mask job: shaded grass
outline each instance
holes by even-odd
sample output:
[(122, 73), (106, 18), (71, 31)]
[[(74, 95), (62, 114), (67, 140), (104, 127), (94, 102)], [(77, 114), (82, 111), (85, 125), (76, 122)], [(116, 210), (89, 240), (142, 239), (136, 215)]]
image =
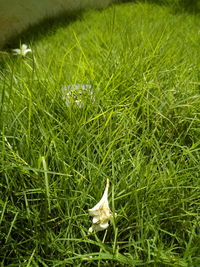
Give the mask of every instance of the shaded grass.
[[(4, 58), (4, 67), (1, 71), (1, 139), (0, 143), (1, 185), (0, 201), (1, 249), (0, 254), (2, 266), (191, 266), (198, 266), (200, 261), (199, 252), (200, 247), (199, 238), (199, 156), (199, 110), (199, 42), (200, 38), (198, 17), (184, 13), (175, 15), (170, 12), (170, 8), (138, 3), (114, 6), (102, 12), (92, 11), (85, 13), (82, 18), (67, 26), (61, 25), (54, 34), (38, 40), (30, 45), (34, 53), (26, 58), (14, 57)], [(99, 233), (89, 236), (87, 232), (91, 222), (87, 211), (101, 198), (107, 176), (112, 182), (110, 197), (111, 209), (118, 214), (106, 233)], [(76, 105), (67, 108), (62, 98), (61, 88), (67, 84), (92, 84), (95, 94), (95, 102), (87, 103), (81, 110)]]

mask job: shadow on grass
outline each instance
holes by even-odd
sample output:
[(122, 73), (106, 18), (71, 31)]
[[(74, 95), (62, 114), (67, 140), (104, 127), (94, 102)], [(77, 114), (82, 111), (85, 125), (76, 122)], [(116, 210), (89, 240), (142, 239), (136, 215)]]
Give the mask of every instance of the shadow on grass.
[(16, 58), (12, 56), (12, 54), (11, 50), (14, 48), (19, 48), (21, 44), (25, 43), (26, 44), (33, 43), (42, 39), (45, 38), (50, 35), (54, 35), (54, 34), (58, 28), (62, 27), (67, 26), (76, 21), (77, 20), (82, 18), (83, 11), (79, 9), (79, 11), (68, 13), (70, 12), (66, 12), (59, 15), (59, 17), (49, 18), (47, 18), (34, 25), (30, 26), (20, 33), (21, 34), (15, 35), (9, 39), (7, 41), (3, 48), (3, 51), (0, 51), (0, 76), (5, 75), (4, 72), (5, 67), (7, 60), (8, 56), (12, 63), (15, 59)]
[(3, 70), (5, 66), (5, 61), (7, 57), (11, 55), (10, 53), (13, 48), (19, 48), (21, 42), (21, 44), (25, 43), (26, 44), (33, 43), (55, 33), (58, 28), (62, 27), (67, 26), (76, 21), (77, 20), (82, 18), (83, 10), (77, 10), (79, 11), (69, 12), (65, 12), (56, 17), (50, 18), (46, 18), (36, 24), (30, 26), (20, 33), (20, 34), (12, 36), (13, 37), (9, 38), (3, 48), (3, 51), (0, 51), (0, 75)]
[(200, 13), (200, 0), (120, 0), (117, 2), (125, 3), (125, 2), (144, 3), (149, 3), (166, 6), (166, 5), (170, 6), (173, 13), (179, 13), (184, 12), (196, 14)]
[(18, 47), (20, 43), (32, 43), (38, 40), (45, 38), (45, 36), (53, 35), (59, 27), (61, 27), (69, 25), (77, 20), (82, 18), (83, 11), (79, 9), (79, 11), (68, 13), (70, 12), (67, 12), (63, 13), (56, 17), (52, 18), (46, 18), (38, 23), (30, 26), (19, 34), (20, 35), (16, 35), (9, 39), (8, 40), (4, 48), (7, 50)]

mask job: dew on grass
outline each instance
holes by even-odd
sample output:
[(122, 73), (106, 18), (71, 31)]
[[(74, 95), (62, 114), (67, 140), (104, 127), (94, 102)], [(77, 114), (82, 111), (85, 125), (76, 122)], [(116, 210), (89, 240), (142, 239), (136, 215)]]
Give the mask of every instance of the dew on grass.
[(83, 108), (84, 106), (88, 101), (93, 102), (94, 100), (94, 91), (92, 87), (92, 85), (88, 84), (70, 84), (72, 85), (68, 85), (61, 88), (64, 101), (65, 101), (67, 107), (74, 105), (78, 106), (79, 108)]

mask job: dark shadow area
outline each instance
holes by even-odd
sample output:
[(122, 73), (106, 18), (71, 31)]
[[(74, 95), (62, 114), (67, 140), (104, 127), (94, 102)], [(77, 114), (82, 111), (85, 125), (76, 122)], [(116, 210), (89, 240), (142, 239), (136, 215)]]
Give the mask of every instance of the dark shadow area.
[(181, 0), (180, 2), (180, 6), (182, 9), (184, 11), (192, 13), (199, 13), (200, 11), (200, 0)]
[(122, 0), (118, 2), (125, 3), (125, 2), (144, 3), (150, 3), (160, 5), (170, 6), (173, 13), (175, 13), (186, 12), (195, 14), (200, 13), (200, 0)]
[(5, 43), (4, 49), (8, 50), (19, 47), (20, 42), (21, 43), (32, 43), (38, 40), (45, 38), (46, 35), (53, 35), (59, 27), (61, 27), (69, 25), (77, 20), (81, 20), (83, 12), (84, 11), (81, 10), (74, 12), (67, 12), (63, 13), (56, 17), (51, 18), (47, 18), (37, 23), (38, 24), (31, 25), (26, 29), (19, 34), (18, 34), (7, 40), (6, 45)]
[(44, 38), (48, 35), (54, 35), (54, 34), (58, 28), (67, 26), (76, 21), (82, 19), (82, 15), (84, 11), (85, 10), (77, 10), (79, 11), (69, 12), (65, 12), (56, 17), (50, 18), (50, 17), (42, 20), (36, 24), (31, 25), (19, 34), (14, 35), (10, 38), (7, 41), (3, 47), (0, 52), (0, 75), (2, 74), (5, 66), (5, 62), (8, 56), (11, 60), (15, 60), (15, 57), (12, 57), (11, 50), (15, 48), (19, 48), (20, 47), (20, 43), (23, 44), (23, 43), (28, 44), (33, 43), (38, 40), (40, 40)]

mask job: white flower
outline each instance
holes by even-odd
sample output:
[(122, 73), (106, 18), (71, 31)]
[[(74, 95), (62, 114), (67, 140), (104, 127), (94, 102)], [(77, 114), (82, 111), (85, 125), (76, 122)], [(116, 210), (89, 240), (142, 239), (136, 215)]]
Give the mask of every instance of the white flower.
[(92, 223), (93, 223), (89, 230), (90, 233), (94, 231), (100, 231), (104, 230), (109, 227), (109, 222), (112, 216), (113, 216), (112, 212), (109, 207), (108, 198), (109, 180), (108, 178), (107, 180), (107, 184), (103, 195), (100, 201), (91, 209), (89, 209), (89, 215), (93, 217)]
[(18, 49), (14, 49), (12, 50), (14, 55), (17, 55), (26, 56), (27, 52), (28, 53), (33, 51), (29, 48), (28, 49), (26, 44), (22, 44), (22, 46)]

